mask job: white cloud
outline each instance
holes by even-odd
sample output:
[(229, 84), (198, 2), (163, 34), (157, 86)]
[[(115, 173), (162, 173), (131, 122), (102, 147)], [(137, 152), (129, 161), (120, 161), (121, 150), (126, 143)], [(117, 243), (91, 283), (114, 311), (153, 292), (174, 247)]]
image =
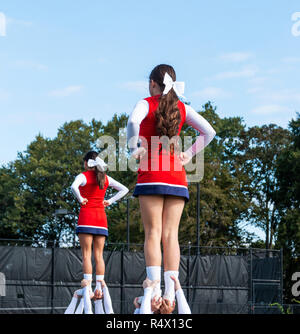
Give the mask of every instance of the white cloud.
[(6, 17), (4, 13), (0, 12), (0, 36), (5, 37), (6, 35), (6, 28), (7, 22)]
[(128, 90), (133, 91), (139, 93), (148, 93), (149, 82), (147, 81), (130, 81), (122, 84), (122, 87)]
[(263, 95), (263, 98), (266, 98), (271, 99), (278, 102), (291, 102), (291, 101), (300, 103), (300, 91), (288, 90), (283, 90), (281, 91), (266, 93)]
[(231, 94), (220, 88), (214, 87), (207, 87), (203, 89), (195, 92), (191, 94), (191, 95), (199, 97), (204, 100), (211, 100), (227, 98), (231, 96)]
[(278, 103), (287, 102), (293, 102), (300, 103), (300, 88), (299, 90), (291, 89), (287, 89), (276, 91), (265, 91), (264, 89), (257, 87), (257, 89), (255, 88), (249, 89), (248, 92), (253, 94), (257, 94), (257, 96), (260, 100), (265, 101), (270, 101)]
[(54, 90), (48, 93), (50, 94), (47, 95), (54, 97), (66, 97), (80, 92), (83, 88), (83, 86), (69, 86), (59, 90)]
[(7, 25), (17, 25), (24, 26), (28, 27), (33, 25), (33, 22), (31, 21), (21, 20), (9, 17), (7, 17), (6, 20)]
[(223, 79), (242, 78), (251, 78), (255, 76), (258, 71), (258, 68), (255, 66), (248, 66), (241, 69), (242, 70), (232, 71), (227, 71), (219, 73), (212, 78), (220, 80)]
[(250, 94), (255, 94), (263, 91), (263, 88), (258, 86), (256, 87), (252, 87), (247, 90), (247, 93)]
[(42, 71), (48, 70), (48, 66), (36, 62), (23, 60), (18, 60), (20, 61), (16, 61), (14, 64), (16, 67), (24, 69), (31, 69), (35, 70)]
[(285, 63), (292, 64), (296, 63), (300, 63), (300, 57), (286, 57), (281, 60)]
[(269, 78), (265, 76), (266, 77), (262, 76), (256, 76), (258, 77), (254, 77), (249, 79), (249, 83), (255, 85), (259, 85), (265, 83)]
[(234, 52), (230, 53), (226, 53), (222, 54), (219, 58), (222, 60), (230, 62), (243, 62), (252, 58), (253, 56), (253, 54), (252, 53), (244, 52)]
[(251, 110), (252, 113), (257, 114), (266, 115), (270, 114), (285, 113), (289, 112), (288, 113), (292, 112), (292, 109), (288, 108), (289, 107), (273, 104), (269, 105), (263, 105)]

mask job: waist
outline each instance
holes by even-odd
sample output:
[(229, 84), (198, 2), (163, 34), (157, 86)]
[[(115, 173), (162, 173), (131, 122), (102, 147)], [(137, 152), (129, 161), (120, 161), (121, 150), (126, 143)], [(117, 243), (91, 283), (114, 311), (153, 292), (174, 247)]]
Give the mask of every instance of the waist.
[(162, 152), (159, 154), (151, 154), (151, 151), (147, 156), (147, 154), (141, 159), (139, 167), (141, 170), (148, 171), (175, 171), (179, 172), (184, 170), (184, 168), (177, 154), (172, 154), (169, 152)]
[(91, 200), (89, 198), (87, 204), (83, 205), (81, 205), (81, 209), (104, 209), (103, 200), (99, 201), (100, 200)]

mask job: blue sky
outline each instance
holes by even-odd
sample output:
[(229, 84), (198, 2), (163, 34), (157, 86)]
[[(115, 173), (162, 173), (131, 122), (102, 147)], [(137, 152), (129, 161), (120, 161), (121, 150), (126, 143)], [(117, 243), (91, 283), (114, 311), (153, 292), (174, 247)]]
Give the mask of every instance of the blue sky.
[(50, 138), (55, 136), (58, 128), (65, 122), (78, 119), (88, 122), (93, 118), (106, 122), (116, 113), (130, 113), (137, 101), (147, 96), (147, 78), (153, 67), (160, 63), (170, 63), (176, 70), (178, 80), (186, 83), (185, 95), (195, 109), (199, 109), (209, 99), (217, 106), (220, 117), (242, 116), (247, 126), (274, 123), (285, 127), (300, 109), (300, 26), (300, 14), (300, 2), (296, 0), (223, 0), (150, 1), (138, 0), (78, 0), (74, 1), (68, 0), (1, 0), (0, 5), (0, 64), (0, 142), (1, 147), (0, 164), (4, 164), (15, 159), (18, 151), (23, 151), (38, 133)]
[(178, 80), (187, 82), (185, 95), (197, 110), (208, 100), (213, 100), (221, 117), (242, 116), (248, 126), (267, 124), (273, 122), (284, 127), (300, 108), (300, 37), (294, 36), (291, 31), (294, 23), (291, 18), (294, 12), (300, 12), (300, 2), (295, 0), (249, 0), (245, 1), (229, 0), (146, 1), (136, 0), (87, 1), (51, 0), (40, 2), (32, 0), (1, 0), (0, 11), (6, 18), (6, 36), (0, 36), (0, 112), (2, 120), (0, 130), (1, 153), (0, 165), (15, 159), (18, 151), (23, 151), (39, 132), (48, 137), (54, 137), (59, 126), (67, 121), (82, 119), (87, 122), (94, 118), (106, 122), (115, 113), (129, 113), (138, 100), (148, 95), (146, 82), (151, 69), (159, 63), (170, 63), (176, 68)]

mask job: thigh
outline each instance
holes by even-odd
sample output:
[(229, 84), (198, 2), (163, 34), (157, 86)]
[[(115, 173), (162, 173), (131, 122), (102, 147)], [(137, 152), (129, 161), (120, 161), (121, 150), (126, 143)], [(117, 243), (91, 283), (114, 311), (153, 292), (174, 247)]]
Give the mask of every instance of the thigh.
[(105, 244), (106, 237), (103, 235), (94, 235), (93, 239), (93, 243), (94, 251), (95, 253), (100, 252), (102, 252), (104, 248)]
[(164, 196), (160, 195), (139, 195), (139, 200), (142, 220), (144, 225), (145, 230), (152, 227), (159, 225), (161, 226), (162, 222), (162, 215), (164, 203)]
[(175, 196), (166, 196), (164, 202), (162, 217), (162, 225), (163, 229), (168, 230), (172, 230), (176, 231), (178, 228), (182, 214), (184, 208), (185, 202), (184, 198)]
[(78, 235), (80, 243), (81, 249), (83, 253), (90, 252), (92, 248), (93, 240), (93, 235), (90, 234), (80, 233)]

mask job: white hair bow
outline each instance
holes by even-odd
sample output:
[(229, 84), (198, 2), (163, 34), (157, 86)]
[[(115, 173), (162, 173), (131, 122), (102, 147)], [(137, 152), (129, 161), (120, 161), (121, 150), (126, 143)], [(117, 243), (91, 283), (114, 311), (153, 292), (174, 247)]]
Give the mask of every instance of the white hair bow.
[(166, 72), (165, 74), (163, 83), (165, 84), (165, 88), (163, 92), (163, 95), (167, 94), (172, 88), (173, 88), (178, 97), (185, 97), (183, 96), (184, 92), (185, 84), (186, 83), (182, 82), (173, 81), (170, 75)]
[(97, 167), (98, 170), (103, 172), (104, 170), (105, 172), (105, 167), (107, 167), (107, 165), (100, 157), (96, 157), (95, 161), (94, 159), (89, 159), (87, 163), (88, 167)]

